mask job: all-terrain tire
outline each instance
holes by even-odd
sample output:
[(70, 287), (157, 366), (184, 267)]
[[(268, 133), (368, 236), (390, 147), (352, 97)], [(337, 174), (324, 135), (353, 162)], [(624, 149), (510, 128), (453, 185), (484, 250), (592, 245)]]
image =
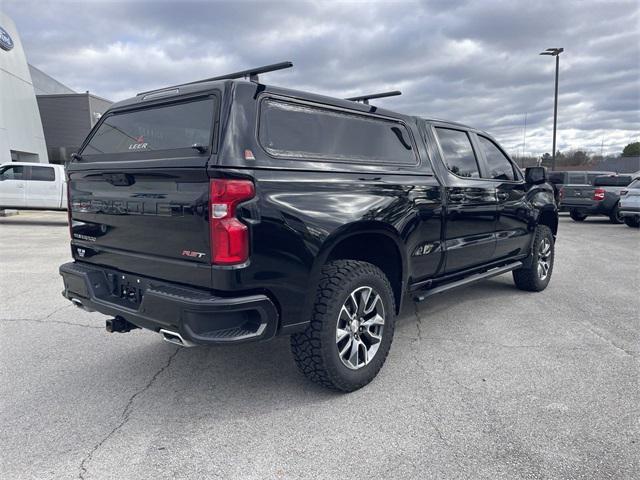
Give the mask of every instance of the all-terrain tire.
[(575, 209), (571, 209), (569, 213), (572, 220), (577, 221), (575, 222), (580, 222), (584, 221), (587, 217), (587, 215)]
[(513, 278), (516, 285), (521, 290), (538, 292), (544, 290), (547, 286), (549, 282), (553, 271), (554, 251), (554, 238), (550, 228), (545, 225), (538, 225), (536, 229), (532, 252), (527, 267), (520, 268), (513, 271)]
[[(291, 336), (291, 348), (295, 362), (302, 373), (310, 380), (330, 389), (346, 392), (354, 391), (370, 383), (378, 373), (385, 361), (392, 342), (395, 324), (395, 302), (392, 288), (385, 274), (378, 268), (370, 263), (352, 260), (337, 260), (323, 266), (309, 325), (305, 331)], [(341, 358), (337, 341), (339, 316), (343, 315), (342, 310), (352, 293), (363, 287), (371, 287), (373, 292), (379, 295), (383, 310), (384, 325), (382, 330), (380, 344), (368, 363), (357, 369), (348, 368)]]

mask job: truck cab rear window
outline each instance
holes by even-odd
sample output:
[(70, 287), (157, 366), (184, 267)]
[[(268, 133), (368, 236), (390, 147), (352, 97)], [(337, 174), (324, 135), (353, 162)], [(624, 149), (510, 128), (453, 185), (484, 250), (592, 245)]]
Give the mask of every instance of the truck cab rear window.
[(55, 182), (55, 170), (51, 167), (47, 167), (31, 166), (31, 174), (30, 179), (36, 181), (40, 181)]
[(215, 98), (208, 98), (199, 100), (116, 113), (106, 116), (83, 150), (83, 156), (90, 155), (131, 153), (183, 149), (189, 149), (195, 144), (206, 146), (210, 145), (215, 107)]
[(417, 160), (411, 138), (406, 128), (401, 123), (379, 118), (272, 99), (263, 101), (261, 109), (259, 135), (260, 143), (269, 154), (278, 157), (307, 160), (336, 161), (381, 164), (404, 164), (415, 165)]
[(476, 157), (467, 133), (463, 131), (437, 127), (435, 128), (443, 154), (445, 163), (448, 169), (457, 176), (471, 178), (479, 178), (480, 176)]

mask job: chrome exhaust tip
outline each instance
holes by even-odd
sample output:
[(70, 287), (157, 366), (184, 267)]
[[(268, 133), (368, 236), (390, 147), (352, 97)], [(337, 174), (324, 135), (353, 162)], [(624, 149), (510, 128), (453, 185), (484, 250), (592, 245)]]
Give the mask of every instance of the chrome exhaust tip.
[(179, 333), (171, 331), (164, 329), (160, 329), (159, 331), (164, 341), (176, 345), (184, 347), (191, 347), (195, 346), (195, 344), (184, 339)]
[(71, 301), (74, 306), (88, 312), (94, 312), (94, 310), (84, 305), (79, 299), (75, 298), (70, 298)]

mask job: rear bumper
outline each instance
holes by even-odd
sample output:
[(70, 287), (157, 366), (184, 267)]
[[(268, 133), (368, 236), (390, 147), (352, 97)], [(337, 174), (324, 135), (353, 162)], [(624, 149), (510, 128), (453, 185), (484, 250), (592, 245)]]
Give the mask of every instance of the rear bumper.
[(571, 200), (567, 201), (563, 200), (560, 206), (566, 211), (577, 210), (581, 212), (586, 214), (597, 215), (609, 215), (611, 209), (609, 208), (601, 202), (586, 203), (583, 201), (576, 201), (572, 202)]
[[(232, 298), (215, 296), (209, 292), (151, 279), (78, 262), (63, 264), (59, 269), (64, 281), (63, 296), (86, 309), (121, 318), (137, 326), (158, 332), (162, 329), (177, 333), (190, 344), (215, 345), (266, 340), (276, 334), (279, 315), (274, 304), (266, 295), (258, 294)], [(123, 285), (131, 294), (122, 296)]]

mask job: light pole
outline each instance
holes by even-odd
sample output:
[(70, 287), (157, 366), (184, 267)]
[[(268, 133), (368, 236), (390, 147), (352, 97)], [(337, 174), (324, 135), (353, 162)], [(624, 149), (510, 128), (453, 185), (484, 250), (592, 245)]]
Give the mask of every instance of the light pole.
[(559, 56), (564, 50), (564, 48), (549, 48), (539, 54), (541, 55), (546, 55), (555, 56), (556, 61), (555, 78), (555, 86), (554, 109), (553, 138), (552, 163), (552, 170), (555, 170), (556, 162), (556, 138), (557, 116), (558, 94), (559, 63)]

